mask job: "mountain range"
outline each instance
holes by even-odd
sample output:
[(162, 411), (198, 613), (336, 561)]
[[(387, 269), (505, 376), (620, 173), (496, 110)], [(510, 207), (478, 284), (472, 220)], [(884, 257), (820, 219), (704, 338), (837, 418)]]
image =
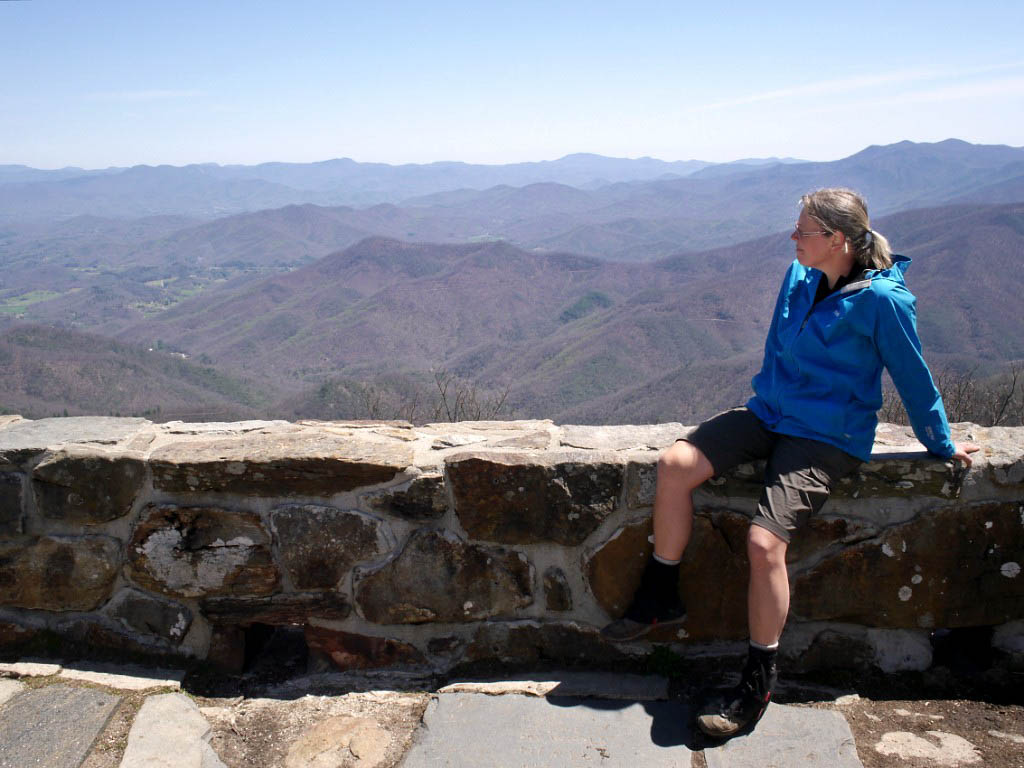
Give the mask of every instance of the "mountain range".
[[(1019, 306), (1024, 224), (1024, 150), (947, 141), (932, 145), (901, 144), (870, 148), (835, 163), (759, 163), (689, 170), (690, 175), (585, 188), (550, 182), (443, 191), (396, 205), (322, 207), (306, 203), (206, 220), (162, 211), (134, 220), (79, 216), (54, 222), (12, 222), (0, 231), (0, 354), (8, 368), (0, 382), (0, 409), (45, 412), (151, 412), (162, 402), (165, 414), (190, 407), (232, 418), (257, 414), (296, 418), (344, 418), (360, 415), (360, 388), (369, 383), (396, 398), (431, 396), (431, 371), (447, 370), (487, 392), (509, 390), (508, 405), (515, 415), (594, 423), (694, 420), (744, 399), (758, 361), (779, 279), (794, 253), (786, 229), (795, 216), (799, 194), (817, 186), (842, 184), (859, 187), (872, 203), (873, 225), (915, 261), (907, 279), (919, 300), (919, 326), (931, 363), (996, 370), (1004, 361), (1024, 358)], [(111, 405), (95, 369), (127, 370), (121, 410)], [(71, 365), (77, 348), (96, 368)]]

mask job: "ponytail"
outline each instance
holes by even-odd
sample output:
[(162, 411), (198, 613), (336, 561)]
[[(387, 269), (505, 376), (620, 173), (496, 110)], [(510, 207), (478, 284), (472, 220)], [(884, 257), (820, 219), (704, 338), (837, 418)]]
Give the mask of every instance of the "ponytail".
[(846, 188), (824, 188), (802, 196), (800, 201), (809, 215), (830, 232), (842, 232), (854, 252), (855, 263), (863, 269), (885, 269), (892, 266), (892, 251), (888, 241), (883, 235), (871, 229), (865, 201), (858, 193)]

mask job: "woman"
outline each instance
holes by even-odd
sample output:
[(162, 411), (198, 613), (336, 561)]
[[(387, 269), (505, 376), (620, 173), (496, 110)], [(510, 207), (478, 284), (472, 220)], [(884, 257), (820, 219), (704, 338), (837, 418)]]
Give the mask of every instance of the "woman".
[(904, 402), (917, 437), (932, 454), (970, 466), (974, 443), (953, 444), (943, 405), (923, 357), (915, 323), (915, 300), (903, 281), (910, 259), (892, 254), (886, 238), (871, 229), (864, 199), (851, 190), (831, 187), (803, 196), (800, 216), (791, 237), (796, 246), (796, 257), (783, 280), (766, 343), (762, 368), (752, 381), (754, 395), (745, 406), (714, 416), (659, 457), (654, 512), (654, 553), (645, 570), (640, 586), (625, 616), (604, 629), (605, 636), (616, 641), (635, 640), (657, 626), (683, 623), (686, 611), (678, 593), (679, 563), (692, 531), (692, 491), (704, 481), (739, 464), (766, 458), (765, 486), (748, 534), (750, 573), (748, 592), (749, 654), (739, 683), (719, 710), (701, 715), (697, 724), (706, 734), (725, 738), (758, 721), (768, 704), (775, 681), (778, 644), (789, 608), (789, 585), (784, 556), (792, 534), (822, 507), (836, 481), (870, 457), (881, 399), (882, 368), (887, 368)]

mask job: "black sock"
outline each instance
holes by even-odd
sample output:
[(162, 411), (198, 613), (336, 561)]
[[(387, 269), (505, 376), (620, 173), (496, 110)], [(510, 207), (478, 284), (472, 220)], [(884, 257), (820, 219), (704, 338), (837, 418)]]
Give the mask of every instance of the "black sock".
[(626, 615), (631, 618), (645, 623), (658, 616), (665, 609), (675, 609), (682, 605), (678, 590), (680, 564), (665, 564), (651, 557), (648, 561), (632, 603)]

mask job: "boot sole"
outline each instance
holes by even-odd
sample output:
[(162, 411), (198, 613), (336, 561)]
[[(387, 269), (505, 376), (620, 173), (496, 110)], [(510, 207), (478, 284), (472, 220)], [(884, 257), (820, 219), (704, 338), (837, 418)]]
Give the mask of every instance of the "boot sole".
[(643, 624), (629, 619), (623, 618), (611, 623), (601, 630), (600, 634), (604, 639), (614, 642), (627, 642), (644, 637), (655, 629), (678, 626), (684, 623), (687, 617), (685, 613), (680, 617), (649, 624)]

